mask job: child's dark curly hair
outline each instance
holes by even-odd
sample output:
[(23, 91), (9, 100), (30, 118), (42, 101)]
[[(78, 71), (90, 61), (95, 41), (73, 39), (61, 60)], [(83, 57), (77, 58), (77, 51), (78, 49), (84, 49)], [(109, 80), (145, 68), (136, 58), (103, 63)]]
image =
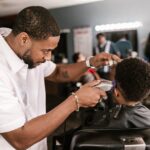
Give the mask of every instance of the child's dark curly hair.
[(144, 99), (144, 98), (150, 94), (150, 64), (149, 64), (143, 60), (136, 58), (129, 58), (125, 59), (117, 65), (116, 69), (115, 78), (118, 88), (120, 88), (120, 90), (124, 98), (128, 101), (140, 101)]

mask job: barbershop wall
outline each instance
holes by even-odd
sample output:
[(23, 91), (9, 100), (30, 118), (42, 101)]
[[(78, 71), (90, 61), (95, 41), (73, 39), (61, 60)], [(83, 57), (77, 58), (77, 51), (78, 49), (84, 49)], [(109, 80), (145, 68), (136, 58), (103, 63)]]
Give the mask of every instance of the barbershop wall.
[(91, 26), (93, 31), (93, 42), (95, 45), (95, 33), (96, 35), (95, 28), (94, 30), (95, 25), (107, 24), (123, 22), (127, 22), (140, 21), (143, 23), (143, 27), (142, 27), (137, 30), (138, 32), (138, 51), (140, 56), (143, 57), (143, 51), (148, 34), (150, 30), (150, 21), (149, 17), (150, 11), (150, 0), (104, 0), (104, 1), (74, 6), (55, 9), (50, 10), (51, 12), (54, 16), (62, 29), (63, 29), (67, 28), (72, 30), (71, 31), (68, 35), (68, 52), (69, 58), (70, 60), (74, 50), (73, 51), (73, 46), (72, 29), (76, 27), (89, 26)]

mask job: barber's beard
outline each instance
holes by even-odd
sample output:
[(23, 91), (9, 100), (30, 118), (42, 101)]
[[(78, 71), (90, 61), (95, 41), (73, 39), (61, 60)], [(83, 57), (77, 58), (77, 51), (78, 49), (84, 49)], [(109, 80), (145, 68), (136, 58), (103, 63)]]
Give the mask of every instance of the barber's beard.
[(32, 59), (30, 54), (30, 50), (27, 50), (22, 57), (23, 60), (25, 64), (27, 64), (29, 69), (35, 68), (36, 66), (33, 61), (33, 59)]

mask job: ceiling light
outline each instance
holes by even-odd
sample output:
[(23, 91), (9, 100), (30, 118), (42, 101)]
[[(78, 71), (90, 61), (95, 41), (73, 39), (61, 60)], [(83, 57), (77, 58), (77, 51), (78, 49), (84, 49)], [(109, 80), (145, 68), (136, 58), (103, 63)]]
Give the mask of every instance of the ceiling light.
[(130, 22), (120, 23), (112, 24), (98, 25), (95, 26), (95, 30), (101, 32), (115, 31), (124, 30), (136, 29), (142, 26), (143, 26), (142, 22), (138, 21), (134, 22)]

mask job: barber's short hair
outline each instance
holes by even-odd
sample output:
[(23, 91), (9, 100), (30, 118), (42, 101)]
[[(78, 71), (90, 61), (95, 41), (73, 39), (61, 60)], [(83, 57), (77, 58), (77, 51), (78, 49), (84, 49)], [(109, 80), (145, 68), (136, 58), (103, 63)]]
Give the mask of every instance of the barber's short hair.
[(13, 27), (12, 33), (15, 35), (16, 35), (22, 32), (26, 32), (31, 38), (38, 40), (44, 39), (48, 39), (49, 36), (59, 36), (60, 34), (60, 30), (55, 20), (48, 10), (47, 9), (40, 6), (32, 6), (24, 9), (17, 15), (16, 20)]
[(105, 34), (103, 33), (98, 33), (96, 36), (96, 37), (98, 40), (100, 36), (103, 37), (105, 37)]
[(145, 98), (150, 94), (150, 64), (149, 64), (143, 60), (136, 58), (128, 58), (126, 59), (125, 59), (117, 65), (115, 77), (116, 83), (126, 101), (141, 101)]

